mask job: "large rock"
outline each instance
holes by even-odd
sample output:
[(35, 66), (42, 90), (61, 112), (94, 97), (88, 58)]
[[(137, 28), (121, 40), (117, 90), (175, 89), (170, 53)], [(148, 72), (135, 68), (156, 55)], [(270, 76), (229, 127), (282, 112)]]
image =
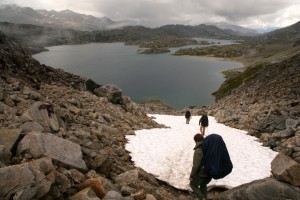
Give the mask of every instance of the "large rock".
[(30, 132), (34, 131), (38, 132), (42, 132), (44, 131), (44, 127), (37, 122), (26, 122), (19, 127), (21, 130), (21, 132)]
[(244, 184), (235, 188), (222, 193), (215, 197), (214, 196), (214, 200), (265, 200), (269, 199), (272, 200), (276, 200), (291, 199), (296, 200), (300, 199), (300, 188), (281, 182), (277, 181), (276, 179), (270, 178), (265, 178), (265, 179), (254, 181), (250, 183), (246, 184)]
[(272, 137), (275, 138), (288, 138), (294, 135), (294, 132), (290, 129), (286, 129), (281, 131), (280, 131), (272, 134)]
[(20, 129), (14, 129), (4, 128), (0, 128), (0, 145), (3, 145), (6, 150), (11, 152), (12, 154), (14, 150), (19, 139), (20, 139), (20, 135), (21, 133)]
[(49, 192), (51, 186), (55, 181), (55, 169), (52, 163), (51, 158), (47, 157), (19, 165), (10, 166), (2, 168), (0, 168), (0, 199), (20, 199), (25, 200), (38, 199), (42, 197)]
[(9, 164), (11, 156), (12, 156), (11, 152), (5, 148), (5, 146), (0, 144), (0, 168), (3, 166), (1, 165), (6, 163)]
[(13, 112), (14, 109), (12, 107), (8, 106), (5, 104), (1, 102), (0, 103), (0, 114), (6, 114), (6, 115), (10, 113), (14, 113)]
[(125, 200), (125, 198), (119, 193), (115, 191), (109, 191), (106, 195), (102, 200)]
[(96, 82), (91, 79), (89, 79), (85, 81), (84, 85), (86, 90), (92, 92), (94, 92), (95, 89), (100, 87), (102, 85), (97, 84)]
[(274, 159), (271, 163), (271, 171), (272, 173), (278, 180), (290, 183), (294, 185), (295, 186), (300, 187), (300, 164), (298, 163), (288, 156), (282, 153), (279, 153)]
[(92, 188), (92, 189), (99, 198), (102, 199), (107, 193), (107, 192), (101, 180), (102, 179), (91, 178), (93, 179), (89, 179), (82, 183), (78, 185), (78, 189), (81, 190), (85, 189), (86, 188)]
[(90, 188), (86, 188), (82, 190), (69, 198), (67, 199), (70, 200), (100, 200), (100, 198), (98, 198), (95, 192)]
[(286, 122), (286, 129), (292, 129), (296, 128), (299, 122), (298, 120), (291, 119), (287, 119)]
[(27, 121), (31, 121), (36, 122), (43, 126), (46, 129), (44, 130), (50, 132), (53, 131), (58, 131), (59, 129), (59, 125), (58, 120), (54, 112), (54, 109), (52, 105), (45, 103), (40, 102), (36, 102), (26, 111), (24, 113), (22, 117), (25, 122)]
[(111, 102), (115, 104), (121, 104), (122, 98), (122, 90), (116, 86), (112, 84), (107, 84), (109, 85), (106, 85), (96, 88), (94, 91), (95, 94), (100, 97), (105, 97)]
[(129, 186), (134, 188), (138, 188), (139, 178), (139, 173), (137, 169), (133, 169), (135, 170), (132, 170), (125, 172), (121, 174), (116, 177), (115, 176), (115, 181), (118, 185), (123, 186)]
[(159, 183), (158, 183), (153, 175), (149, 174), (140, 168), (135, 168), (137, 169), (130, 170), (118, 175), (119, 176), (114, 177), (115, 184), (116, 183), (117, 183), (119, 187), (126, 186), (130, 186), (128, 187), (134, 188), (138, 190), (142, 188), (143, 189), (147, 191), (153, 191), (153, 190), (155, 186), (159, 186)]
[(87, 169), (86, 165), (82, 158), (82, 153), (81, 148), (79, 145), (72, 142), (48, 133), (30, 132), (22, 139), (18, 146), (17, 153), (18, 155), (23, 154), (28, 154), (35, 158), (39, 158), (43, 156), (48, 156), (52, 158), (56, 164), (65, 167), (75, 168), (79, 170), (86, 171)]

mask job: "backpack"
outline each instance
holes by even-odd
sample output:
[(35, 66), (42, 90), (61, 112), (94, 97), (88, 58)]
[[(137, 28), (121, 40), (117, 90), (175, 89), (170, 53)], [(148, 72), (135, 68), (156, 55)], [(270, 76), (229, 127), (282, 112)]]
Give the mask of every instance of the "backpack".
[(219, 179), (223, 178), (229, 174), (231, 173), (233, 166), (225, 143), (220, 135), (216, 134), (211, 134), (204, 138), (202, 148), (203, 148), (204, 162), (204, 169), (207, 174), (211, 177), (215, 179)]
[(205, 127), (209, 126), (208, 125), (208, 119), (207, 115), (202, 115), (204, 116), (201, 116), (199, 123), (200, 124)]

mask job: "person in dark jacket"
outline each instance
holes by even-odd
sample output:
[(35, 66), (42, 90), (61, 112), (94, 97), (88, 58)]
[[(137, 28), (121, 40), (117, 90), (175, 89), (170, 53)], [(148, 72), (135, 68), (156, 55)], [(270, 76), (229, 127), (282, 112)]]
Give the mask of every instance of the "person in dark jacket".
[(191, 113), (188, 109), (185, 114), (186, 121), (186, 125), (187, 123), (188, 125), (191, 118)]
[(194, 140), (196, 144), (196, 145), (194, 149), (193, 164), (192, 169), (190, 175), (190, 185), (195, 194), (199, 200), (202, 200), (207, 198), (207, 184), (213, 179), (207, 175), (204, 170), (204, 164), (202, 147), (203, 139), (203, 135), (198, 133), (194, 136)]
[(200, 132), (204, 137), (205, 133), (206, 127), (208, 127), (208, 117), (205, 113), (204, 115), (202, 115), (199, 121), (200, 128)]

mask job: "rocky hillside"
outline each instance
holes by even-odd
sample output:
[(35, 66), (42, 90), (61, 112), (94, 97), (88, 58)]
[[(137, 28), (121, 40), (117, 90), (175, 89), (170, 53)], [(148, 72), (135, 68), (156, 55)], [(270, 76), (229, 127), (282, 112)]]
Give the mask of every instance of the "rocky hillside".
[(85, 80), (79, 77), (38, 63), (20, 45), (8, 39), (5, 35), (1, 33), (0, 46), (0, 67), (1, 71), (0, 88), (0, 199), (133, 199), (193, 199), (188, 192), (179, 191), (159, 181), (153, 176), (134, 166), (128, 153), (124, 147), (126, 134), (134, 134), (135, 130), (163, 126), (156, 123), (146, 116), (144, 111), (127, 97), (122, 95), (122, 91), (114, 85), (99, 85), (91, 80)]
[[(269, 192), (265, 199), (299, 199), (300, 195), (300, 122), (300, 53), (299, 53), (279, 63), (267, 64), (250, 67), (243, 73), (226, 81), (223, 86), (229, 87), (242, 81), (240, 86), (232, 90), (224, 97), (219, 100), (208, 109), (210, 114), (216, 117), (219, 122), (244, 130), (248, 130), (251, 135), (256, 136), (262, 145), (281, 153), (272, 161), (272, 173), (277, 180), (292, 184), (287, 185), (272, 179), (261, 180), (254, 183), (241, 186), (225, 193), (215, 199), (263, 199), (262, 196), (267, 195), (263, 191), (270, 187), (279, 189), (277, 191), (287, 191), (283, 197), (275, 191)], [(247, 198), (241, 193), (246, 192)], [(255, 191), (252, 195), (251, 191)], [(235, 198), (236, 194), (239, 197)]]
[[(293, 25), (247, 41), (242, 46), (237, 45), (219, 48), (215, 47), (192, 50), (188, 50), (187, 55), (219, 55), (219, 57), (232, 57), (247, 64), (247, 68), (238, 71), (230, 72), (226, 72), (227, 79), (222, 85), (218, 91), (214, 93), (217, 99), (216, 103), (204, 108), (199, 109), (197, 108), (193, 109), (193, 114), (201, 114), (206, 112), (215, 117), (220, 122), (240, 129), (247, 130), (249, 134), (258, 138), (262, 145), (275, 151), (280, 152), (278, 156), (272, 163), (272, 173), (276, 179), (269, 179), (259, 180), (249, 184), (244, 185), (228, 191), (215, 198), (219, 199), (299, 199), (300, 195), (299, 185), (300, 169), (300, 72), (300, 50), (297, 42), (300, 36), (299, 22)], [(270, 188), (278, 188), (278, 191), (288, 191), (284, 197), (272, 190), (267, 194), (262, 192)], [(292, 184), (290, 185), (285, 185), (277, 180)]]
[[(271, 162), (271, 171), (273, 175), (269, 178), (264, 179), (245, 184), (224, 192), (212, 199), (221, 200), (232, 200), (247, 199), (252, 200), (275, 199), (279, 200), (286, 199), (300, 199), (300, 88), (300, 52), (277, 63), (266, 63), (248, 67), (244, 72), (229, 78), (222, 86), (226, 94), (222, 94), (218, 101), (211, 105), (201, 108), (196, 108), (192, 109), (193, 115), (207, 113), (215, 117), (220, 122), (232, 127), (248, 131), (250, 135), (256, 136), (265, 148), (270, 148), (279, 153), (277, 157)], [(239, 145), (237, 140), (236, 145)]]

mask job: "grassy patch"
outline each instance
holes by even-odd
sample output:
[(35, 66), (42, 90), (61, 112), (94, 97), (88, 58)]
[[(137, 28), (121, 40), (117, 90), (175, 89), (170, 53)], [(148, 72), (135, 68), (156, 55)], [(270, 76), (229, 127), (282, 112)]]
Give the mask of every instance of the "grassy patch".
[(232, 77), (226, 80), (221, 86), (218, 91), (214, 92), (213, 94), (216, 98), (216, 100), (218, 100), (229, 94), (231, 90), (232, 90), (242, 85), (255, 78), (263, 68), (264, 66), (264, 64), (259, 64), (252, 67), (248, 67), (245, 71), (234, 77)]

